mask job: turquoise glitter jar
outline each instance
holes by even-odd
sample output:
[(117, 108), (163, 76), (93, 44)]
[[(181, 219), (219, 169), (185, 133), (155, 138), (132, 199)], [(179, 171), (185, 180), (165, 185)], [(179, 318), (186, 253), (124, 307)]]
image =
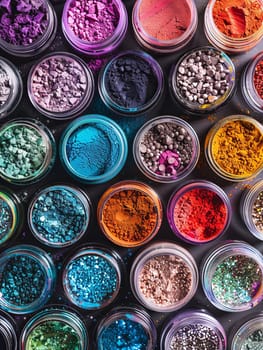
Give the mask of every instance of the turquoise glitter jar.
[(76, 119), (67, 127), (62, 136), (60, 142), (60, 158), (63, 165), (67, 172), (75, 179), (85, 183), (94, 184), (103, 183), (110, 180), (120, 172), (124, 165), (127, 157), (128, 147), (126, 137), (122, 129), (111, 119), (101, 115), (95, 114), (89, 114)]
[(51, 349), (55, 350), (56, 349), (87, 350), (89, 345), (89, 340), (87, 331), (84, 323), (80, 317), (75, 312), (57, 308), (48, 308), (38, 313), (29, 320), (22, 331), (20, 339), (20, 350), (28, 350)]
[(255, 316), (251, 318), (245, 322), (243, 319), (243, 324), (237, 329), (232, 338), (231, 346), (231, 350), (249, 350), (247, 349), (256, 350), (261, 350), (263, 342), (263, 315), (261, 314)]
[(46, 303), (52, 294), (55, 285), (56, 273), (54, 263), (48, 254), (41, 249), (31, 245), (19, 245), (8, 249), (1, 253), (0, 258), (0, 308), (15, 314), (24, 314), (36, 311)]
[(51, 169), (54, 163), (56, 152), (56, 147), (54, 137), (48, 128), (38, 121), (23, 119), (16, 119), (1, 126), (0, 131), (0, 177), (6, 181), (17, 185), (21, 185), (33, 183), (44, 177)]
[(88, 197), (85, 192), (75, 187), (66, 185), (54, 185), (43, 189), (35, 195), (30, 204), (28, 210), (28, 221), (29, 227), (34, 236), (42, 243), (50, 247), (59, 248), (65, 247), (73, 244), (83, 237), (88, 227), (90, 219), (90, 202)]
[(110, 250), (102, 246), (97, 245), (95, 246), (88, 246), (84, 247), (72, 256), (66, 264), (63, 274), (63, 283), (64, 291), (68, 299), (74, 304), (80, 308), (90, 310), (100, 309), (107, 306), (115, 300), (119, 292), (122, 277), (123, 263), (120, 256), (114, 250)]
[(201, 280), (204, 292), (209, 301), (216, 307), (224, 311), (233, 312), (239, 312), (248, 310), (259, 304), (263, 299), (263, 256), (258, 250), (246, 242), (238, 241), (227, 241), (221, 243), (207, 254), (203, 262), (201, 270)]

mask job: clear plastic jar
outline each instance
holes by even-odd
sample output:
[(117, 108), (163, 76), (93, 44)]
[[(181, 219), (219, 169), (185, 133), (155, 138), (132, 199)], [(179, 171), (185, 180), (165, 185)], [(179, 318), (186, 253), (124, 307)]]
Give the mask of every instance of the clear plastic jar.
[(263, 210), (263, 179), (255, 184), (250, 188), (244, 191), (243, 192), (240, 203), (240, 212), (243, 220), (250, 233), (254, 235), (258, 239), (263, 240), (263, 218), (262, 214)]
[(155, 326), (148, 313), (136, 306), (132, 307), (122, 307), (116, 308), (106, 315), (99, 324), (97, 330), (96, 338), (97, 350), (112, 350), (119, 342), (123, 348), (132, 349), (151, 350), (155, 349), (157, 334)]
[[(55, 37), (57, 28), (57, 19), (55, 11), (51, 3), (47, 0), (43, 1), (41, 5), (43, 12), (39, 13), (39, 10), (40, 4), (37, 4), (39, 7), (30, 10), (32, 14), (27, 13), (28, 16), (31, 15), (31, 19), (34, 17), (30, 30), (26, 32), (27, 27), (25, 27), (25, 31), (27, 34), (22, 37), (26, 39), (28, 34), (28, 40), (31, 43), (23, 44), (13, 44), (8, 42), (2, 38), (0, 38), (0, 47), (9, 54), (14, 56), (25, 57), (31, 57), (39, 54), (48, 48)], [(42, 21), (46, 21), (41, 24), (46, 27), (41, 34), (35, 37), (31, 38), (30, 33), (35, 24), (38, 29), (42, 25), (34, 18), (38, 18), (38, 13)], [(30, 6), (35, 3), (31, 0), (30, 0), (29, 5)], [(23, 14), (22, 9), (19, 14)], [(20, 33), (21, 29), (16, 32)]]
[(31, 231), (35, 237), (42, 243), (48, 246), (56, 248), (61, 248), (72, 245), (81, 239), (87, 230), (91, 214), (90, 205), (90, 201), (85, 192), (75, 187), (66, 185), (54, 185), (43, 189), (34, 196), (28, 207), (28, 224)]
[[(145, 123), (139, 130), (134, 138), (133, 147), (133, 155), (136, 165), (143, 174), (152, 180), (165, 183), (174, 182), (181, 180), (192, 172), (197, 164), (200, 152), (200, 146), (198, 137), (191, 125), (182, 119), (174, 116), (167, 115), (154, 118)], [(165, 132), (166, 138), (162, 137)]]
[(235, 333), (232, 340), (231, 345), (231, 350), (244, 350), (248, 349), (255, 350), (261, 350), (262, 346), (263, 338), (263, 315), (261, 314), (262, 315), (257, 315), (250, 319), (244, 323), (242, 325)]
[(105, 105), (120, 114), (128, 116), (133, 116), (137, 114), (151, 110), (160, 100), (163, 94), (164, 84), (164, 79), (162, 69), (158, 62), (156, 60), (146, 53), (141, 51), (125, 51), (112, 58), (100, 72), (98, 87), (100, 96)]
[(65, 52), (54, 52), (40, 59), (37, 63), (33, 65), (29, 73), (27, 83), (27, 88), (29, 97), (32, 104), (41, 114), (53, 119), (63, 120), (75, 117), (80, 114), (88, 107), (92, 100), (94, 94), (95, 86), (93, 75), (91, 71), (84, 61), (75, 55)]
[(60, 158), (63, 165), (67, 172), (74, 178), (84, 183), (93, 184), (102, 183), (108, 181), (117, 175), (123, 167), (126, 161), (128, 151), (128, 147), (126, 137), (119, 125), (109, 118), (95, 114), (91, 114), (80, 117), (76, 119), (68, 125), (63, 134), (60, 141)]
[(21, 202), (19, 198), (15, 194), (15, 193), (4, 187), (0, 187), (0, 208), (1, 212), (0, 231), (0, 246), (6, 242), (17, 233), (18, 233), (22, 225), (23, 221), (23, 210)]
[(41, 308), (48, 300), (51, 296), (55, 286), (56, 274), (54, 263), (48, 254), (41, 249), (32, 245), (18, 245), (3, 251), (0, 256), (0, 308), (15, 314), (25, 314), (33, 312)]
[(121, 258), (115, 250), (98, 245), (84, 246), (68, 259), (64, 268), (62, 280), (65, 294), (70, 302), (82, 309), (91, 310), (101, 309), (112, 303), (116, 298), (119, 292), (122, 280), (122, 275), (123, 263)]
[(4, 57), (0, 57), (0, 64), (1, 82), (0, 93), (1, 97), (0, 106), (0, 117), (1, 119), (11, 114), (17, 107), (21, 100), (23, 92), (23, 84), (21, 76), (16, 66), (11, 62)]
[[(156, 9), (152, 3), (145, 0), (137, 0), (134, 5), (132, 16), (132, 23), (135, 36), (138, 41), (144, 48), (160, 53), (171, 53), (179, 50), (186, 46), (193, 37), (197, 29), (198, 19), (197, 9), (194, 1), (190, 0), (185, 0), (179, 3), (175, 1), (168, 4), (157, 4)], [(178, 14), (178, 19), (173, 15)], [(152, 22), (156, 25), (151, 26)], [(171, 23), (172, 27), (168, 27)], [(156, 29), (156, 32), (152, 29)]]
[[(178, 104), (192, 113), (198, 115), (208, 113), (217, 109), (228, 102), (234, 93), (235, 87), (235, 67), (230, 57), (223, 52), (210, 46), (205, 46), (193, 49), (182, 56), (175, 64), (172, 68), (170, 75), (170, 91), (172, 96)], [(189, 78), (189, 72), (191, 75)]]
[(53, 135), (47, 127), (38, 121), (26, 119), (17, 119), (8, 122), (0, 127), (0, 177), (6, 181), (18, 185), (22, 185), (36, 182), (45, 176), (51, 169), (55, 161), (56, 149), (55, 141)]
[(138, 181), (127, 180), (119, 182), (113, 185), (106, 190), (101, 197), (98, 204), (97, 215), (98, 222), (102, 231), (106, 237), (115, 244), (124, 247), (134, 247), (142, 245), (150, 241), (156, 235), (160, 228), (163, 215), (162, 204), (158, 195), (150, 186)]
[(14, 319), (8, 314), (2, 311), (0, 313), (0, 342), (1, 350), (17, 350), (18, 346), (17, 341), (16, 331), (17, 333), (16, 325)]
[(201, 270), (201, 279), (204, 292), (209, 301), (217, 308), (229, 312), (239, 312), (248, 310), (259, 304), (263, 299), (263, 256), (258, 250), (246, 242), (238, 241), (227, 241), (221, 243), (211, 251), (207, 255), (204, 259)]
[(195, 244), (202, 244), (207, 243), (221, 236), (228, 228), (231, 220), (232, 212), (230, 200), (224, 191), (218, 186), (211, 182), (203, 180), (198, 180), (185, 184), (178, 189), (171, 195), (167, 208), (167, 217), (171, 228), (175, 235), (188, 243)]
[[(96, 0), (93, 6), (97, 8), (93, 14), (96, 18), (91, 20), (89, 24), (90, 17), (88, 0), (82, 2), (83, 7), (81, 10), (76, 8), (76, 13), (75, 11), (76, 4), (74, 0), (67, 0), (65, 3), (62, 16), (62, 29), (66, 39), (72, 47), (78, 51), (88, 55), (89, 56), (100, 56), (109, 54), (121, 44), (125, 37), (128, 25), (128, 14), (125, 6), (121, 0), (112, 0), (104, 4), (104, 8), (96, 7)], [(76, 14), (82, 12), (82, 21), (86, 20), (85, 26), (86, 32), (86, 39), (80, 31), (84, 26), (83, 22), (83, 27), (77, 26), (80, 29), (77, 36), (71, 26), (77, 19)], [(101, 15), (101, 19), (99, 20), (96, 12)], [(95, 28), (96, 21), (100, 27)], [(108, 25), (106, 26), (107, 19), (108, 17)], [(104, 11), (104, 13), (100, 13), (100, 11)], [(104, 16), (105, 20), (102, 20)], [(73, 23), (68, 23), (72, 21)]]
[(26, 324), (20, 336), (20, 350), (38, 350), (40, 347), (54, 349), (61, 347), (61, 341), (67, 349), (82, 350), (87, 350), (89, 347), (89, 339), (85, 324), (79, 316), (74, 312), (57, 308), (50, 308), (43, 310), (32, 317)]
[(174, 316), (171, 320), (167, 322), (161, 334), (160, 346), (160, 350), (171, 350), (180, 348), (181, 349), (187, 349), (191, 347), (193, 349), (199, 349), (200, 344), (202, 349), (217, 350), (227, 350), (227, 338), (223, 327), (214, 317), (202, 310), (188, 310)]
[(263, 62), (263, 53), (261, 50), (261, 52), (250, 60), (245, 69), (242, 75), (241, 86), (241, 90), (244, 98), (249, 107), (258, 112), (262, 113), (263, 111), (263, 100), (256, 89), (254, 82), (255, 70), (257, 66), (260, 62)]
[(133, 294), (144, 307), (157, 312), (170, 312), (178, 310), (187, 304), (194, 297), (198, 284), (198, 269), (195, 261), (191, 254), (185, 249), (175, 243), (165, 242), (157, 242), (151, 244), (140, 252), (133, 262), (130, 274), (130, 283)]
[(253, 118), (243, 115), (231, 115), (220, 120), (211, 128), (207, 134), (205, 141), (205, 156), (208, 163), (212, 170), (219, 176), (226, 180), (238, 182), (250, 179), (257, 176), (262, 171), (263, 165), (263, 148), (262, 144), (263, 140), (263, 128), (262, 124)]
[[(213, 16), (213, 10), (216, 0), (210, 0), (207, 5), (204, 16), (204, 30), (207, 38), (210, 43), (215, 46), (224, 51), (232, 53), (238, 53), (248, 51), (259, 43), (263, 36), (263, 23), (257, 31), (252, 34), (248, 36), (239, 38), (235, 37), (228, 36), (219, 30), (215, 23)], [(263, 7), (263, 0), (258, 0), (258, 3)]]

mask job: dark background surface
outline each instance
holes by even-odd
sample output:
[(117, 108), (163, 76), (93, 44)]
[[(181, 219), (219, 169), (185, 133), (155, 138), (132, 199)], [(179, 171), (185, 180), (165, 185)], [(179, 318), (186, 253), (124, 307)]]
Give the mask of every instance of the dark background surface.
[[(208, 131), (216, 121), (223, 117), (233, 114), (245, 114), (250, 115), (262, 122), (262, 117), (249, 109), (242, 97), (240, 87), (240, 76), (244, 67), (253, 56), (263, 49), (263, 41), (250, 51), (239, 55), (231, 56), (236, 67), (237, 75), (236, 81), (237, 89), (232, 99), (215, 113), (201, 116), (190, 116), (171, 99), (168, 86), (168, 78), (171, 67), (181, 55), (192, 48), (209, 44), (205, 37), (203, 27), (203, 18), (206, 1), (196, 0), (199, 16), (199, 23), (197, 31), (193, 39), (189, 45), (177, 53), (162, 55), (152, 54), (162, 66), (165, 74), (165, 100), (149, 115), (142, 114), (136, 117), (121, 117), (108, 110), (103, 104), (98, 95), (97, 88), (97, 75), (99, 68), (107, 59), (96, 59), (90, 60), (85, 56), (77, 54), (87, 62), (95, 74), (96, 90), (93, 102), (83, 114), (98, 113), (113, 118), (123, 129), (128, 139), (129, 145), (128, 159), (123, 169), (118, 176), (104, 184), (96, 185), (83, 185), (72, 179), (63, 169), (57, 153), (55, 165), (51, 172), (41, 181), (33, 185), (20, 187), (7, 184), (10, 189), (17, 193), (22, 200), (26, 212), (30, 201), (36, 190), (54, 184), (63, 182), (81, 187), (89, 195), (92, 205), (92, 217), (87, 231), (81, 241), (67, 248), (61, 249), (51, 249), (39, 243), (32, 235), (26, 222), (22, 231), (17, 237), (10, 240), (6, 246), (0, 248), (0, 252), (8, 247), (23, 243), (29, 243), (39, 246), (53, 256), (58, 272), (57, 287), (49, 304), (57, 304), (71, 306), (63, 294), (61, 275), (63, 264), (69, 255), (77, 251), (81, 245), (93, 242), (99, 242), (118, 251), (123, 258), (126, 266), (125, 280), (116, 301), (108, 307), (102, 311), (92, 312), (78, 310), (86, 322), (90, 338), (93, 337), (97, 324), (108, 311), (118, 305), (138, 304), (132, 296), (128, 279), (130, 266), (137, 251), (144, 248), (128, 249), (115, 246), (106, 239), (98, 226), (96, 218), (97, 203), (101, 195), (110, 185), (122, 180), (134, 179), (145, 182), (156, 190), (162, 200), (164, 212), (164, 217), (161, 229), (153, 241), (168, 240), (175, 242), (189, 250), (195, 258), (199, 267), (204, 255), (219, 242), (230, 239), (237, 239), (247, 241), (263, 253), (263, 242), (256, 239), (250, 234), (243, 223), (239, 213), (239, 203), (241, 195), (247, 187), (261, 179), (262, 175), (248, 182), (236, 183), (227, 182), (221, 179), (210, 170), (204, 158), (204, 138)], [(193, 173), (184, 180), (174, 184), (162, 184), (151, 181), (147, 178), (137, 169), (132, 156), (132, 142), (136, 132), (145, 121), (159, 115), (174, 115), (182, 117), (193, 126), (199, 136), (201, 147), (201, 155), (197, 166)], [(168, 224), (166, 217), (166, 208), (168, 200), (173, 191), (190, 179), (205, 179), (216, 183), (226, 191), (231, 200), (233, 215), (229, 229), (219, 240), (200, 246), (195, 246), (184, 243), (174, 236)], [(40, 58), (19, 59), (0, 52), (0, 54), (10, 59), (19, 68), (24, 84), (24, 92), (22, 101), (16, 111), (1, 123), (20, 117), (27, 117), (40, 120), (50, 128), (54, 135), (58, 146), (58, 141), (62, 132), (70, 121), (54, 121), (40, 115), (30, 103), (26, 89), (27, 76), (31, 66)], [(222, 323), (228, 335), (232, 332), (234, 327), (249, 317), (262, 311), (262, 303), (250, 311), (238, 313), (228, 313), (218, 310), (209, 303), (205, 296), (199, 283), (198, 291), (190, 303), (180, 311), (191, 308), (199, 308), (206, 309)], [(40, 56), (55, 51), (63, 51), (74, 52), (67, 43), (61, 31), (61, 15), (64, 1), (53, 1), (58, 17), (58, 29), (56, 38), (49, 48)], [(128, 49), (141, 49), (135, 40), (131, 25), (131, 11), (134, 1), (124, 1), (129, 14), (129, 29), (123, 44), (119, 47), (118, 52)], [(175, 313), (157, 313), (149, 311), (154, 320), (160, 336), (163, 323)], [(32, 315), (13, 316), (17, 323), (19, 333), (25, 323)], [(0, 184), (6, 185), (3, 180)]]

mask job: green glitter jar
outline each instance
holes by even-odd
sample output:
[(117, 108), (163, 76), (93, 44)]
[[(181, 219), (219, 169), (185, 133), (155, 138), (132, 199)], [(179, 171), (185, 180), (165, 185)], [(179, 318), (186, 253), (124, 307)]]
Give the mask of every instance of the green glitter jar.
[(262, 350), (263, 348), (263, 315), (257, 315), (257, 316), (252, 319), (251, 319), (244, 323), (243, 324), (235, 333), (232, 340), (231, 346), (231, 350)]
[(18, 185), (22, 185), (36, 182), (48, 173), (52, 167), (55, 159), (55, 141), (51, 131), (41, 123), (31, 120), (16, 119), (3, 125), (0, 129), (0, 177), (6, 181)]
[(229, 241), (220, 244), (206, 257), (203, 263), (201, 275), (202, 284), (205, 294), (210, 302), (219, 309), (226, 311), (233, 312), (245, 311), (254, 307), (263, 300), (263, 256), (259, 251), (247, 243), (239, 241)]
[(60, 309), (48, 309), (42, 311), (29, 320), (22, 331), (20, 339), (20, 349), (25, 350), (87, 350), (89, 344), (87, 331), (83, 322), (78, 315), (73, 312)]

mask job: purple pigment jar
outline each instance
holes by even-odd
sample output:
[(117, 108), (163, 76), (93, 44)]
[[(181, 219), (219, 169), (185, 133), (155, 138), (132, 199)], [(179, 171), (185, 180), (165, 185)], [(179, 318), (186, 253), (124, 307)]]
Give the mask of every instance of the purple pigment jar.
[(128, 25), (128, 17), (125, 5), (121, 0), (67, 0), (65, 3), (62, 16), (62, 29), (67, 40), (71, 46), (77, 50), (90, 56), (98, 56), (108, 54), (119, 46), (125, 37)]
[(22, 57), (31, 57), (40, 53), (49, 47), (51, 42), (54, 40), (56, 34), (57, 24), (57, 18), (53, 6), (46, 0), (29, 0), (25, 2), (22, 0), (14, 0), (12, 1), (1, 1), (0, 6), (0, 48), (12, 55)]

